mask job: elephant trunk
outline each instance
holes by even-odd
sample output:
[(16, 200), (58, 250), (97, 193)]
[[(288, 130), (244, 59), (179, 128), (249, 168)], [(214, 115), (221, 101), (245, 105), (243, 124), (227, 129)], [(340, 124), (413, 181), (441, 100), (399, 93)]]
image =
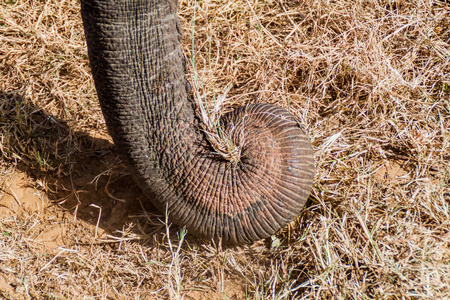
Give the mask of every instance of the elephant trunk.
[(225, 126), (224, 132), (241, 149), (241, 161), (237, 164), (224, 159), (216, 153), (199, 129), (193, 102), (189, 95), (190, 86), (185, 77), (185, 60), (180, 46), (181, 38), (181, 29), (177, 16), (177, 1), (139, 0), (106, 1), (102, 0), (82, 0), (82, 14), (94, 82), (108, 129), (123, 158), (129, 166), (138, 184), (159, 209), (168, 211), (170, 220), (180, 225), (186, 225), (188, 231), (201, 237), (220, 238), (225, 242), (236, 243), (251, 242), (273, 234), (298, 214), (309, 194), (312, 185), (313, 169), (312, 151), (308, 137), (303, 133), (295, 119), (285, 110), (269, 104), (248, 105), (224, 116), (220, 122)]

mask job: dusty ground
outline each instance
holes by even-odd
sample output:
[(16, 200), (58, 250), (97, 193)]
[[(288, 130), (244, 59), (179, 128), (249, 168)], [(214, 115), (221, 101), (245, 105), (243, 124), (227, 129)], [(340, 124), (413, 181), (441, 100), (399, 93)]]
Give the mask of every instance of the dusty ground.
[[(312, 139), (316, 163), (316, 178), (309, 202), (299, 217), (275, 237), (247, 246), (226, 248), (185, 235), (182, 229), (165, 223), (164, 215), (156, 211), (136, 186), (118, 157), (107, 133), (90, 75), (77, 0), (24, 1), (9, 0), (0, 4), (0, 299), (375, 299), (450, 299), (450, 12), (448, 1), (324, 1), (181, 1), (179, 14), (185, 31), (183, 47), (189, 59), (196, 52), (196, 67), (204, 95), (212, 106), (216, 97), (230, 89), (222, 106), (224, 111), (244, 103), (271, 102), (287, 108), (296, 115)], [(188, 77), (194, 78), (192, 66)]]
[[(124, 167), (114, 164), (116, 157), (109, 153), (77, 162), (71, 176), (59, 179), (37, 179), (17, 170), (5, 173), (2, 178), (1, 214), (3, 239), (1, 259), (11, 263), (10, 267), (4, 267), (0, 279), (1, 295), (7, 299), (52, 298), (60, 298), (62, 294), (82, 298), (90, 294), (95, 298), (125, 299), (122, 293), (108, 290), (105, 286), (108, 276), (114, 276), (114, 268), (100, 271), (109, 273), (105, 279), (101, 273), (94, 284), (94, 290), (86, 290), (92, 272), (100, 261), (109, 257), (100, 257), (112, 251), (114, 256), (119, 253), (126, 254), (127, 248), (121, 250), (121, 243), (128, 243), (121, 236), (131, 236), (131, 240), (139, 239), (145, 234), (143, 242), (129, 242), (142, 251), (154, 253), (158, 241), (157, 237), (165, 234), (167, 229), (159, 220), (164, 221), (164, 217), (149, 205), (145, 203), (146, 199), (134, 183)], [(225, 294), (231, 299), (245, 299), (244, 285), (236, 280), (222, 280), (221, 292), (216, 292), (219, 287), (209, 285), (194, 287), (183, 292), (185, 299), (223, 299)], [(80, 285), (67, 282), (70, 291), (59, 292), (58, 279), (50, 289), (46, 281), (46, 288), (42, 290), (35, 290), (40, 280), (48, 281), (48, 276), (62, 279), (75, 271), (79, 280), (85, 276), (88, 282)], [(160, 299), (168, 296), (159, 296), (158, 290), (144, 280), (137, 293), (139, 299)], [(134, 264), (138, 264), (145, 268), (146, 264), (164, 264), (164, 262), (149, 260), (142, 257), (143, 261), (131, 263), (130, 268), (132, 273), (140, 272)], [(161, 271), (150, 268), (147, 272), (156, 272), (152, 276), (164, 276)], [(121, 287), (129, 291), (132, 296), (135, 287)], [(45, 188), (39, 186), (44, 180), (49, 185)], [(26, 280), (37, 280), (32, 286)], [(30, 270), (27, 260), (32, 260), (32, 266)], [(151, 221), (149, 214), (157, 214)]]

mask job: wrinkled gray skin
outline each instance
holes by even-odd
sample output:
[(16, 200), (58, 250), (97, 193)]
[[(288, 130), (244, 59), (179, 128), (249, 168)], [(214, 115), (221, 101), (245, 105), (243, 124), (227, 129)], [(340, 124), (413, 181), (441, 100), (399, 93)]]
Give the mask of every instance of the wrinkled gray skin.
[(137, 183), (152, 202), (163, 212), (167, 209), (171, 221), (182, 226), (186, 225), (189, 232), (200, 237), (219, 239), (226, 243), (249, 243), (272, 235), (298, 215), (310, 192), (313, 178), (313, 159), (309, 138), (304, 134), (295, 118), (284, 109), (268, 104), (248, 105), (224, 116), (222, 122), (235, 143), (242, 146), (242, 157), (238, 166), (218, 156), (206, 140), (199, 127), (190, 93), (190, 86), (185, 77), (185, 60), (180, 47), (181, 29), (177, 16), (177, 0), (82, 0), (82, 14), (91, 66), (97, 92), (109, 131), (124, 160), (128, 165)]

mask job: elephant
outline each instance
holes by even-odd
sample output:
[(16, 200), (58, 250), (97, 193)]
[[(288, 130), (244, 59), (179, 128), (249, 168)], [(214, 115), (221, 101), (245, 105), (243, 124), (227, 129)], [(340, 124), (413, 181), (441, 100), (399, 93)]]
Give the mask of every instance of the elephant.
[(181, 47), (181, 26), (177, 14), (178, 0), (81, 0), (81, 11), (91, 70), (96, 90), (108, 130), (119, 153), (139, 187), (157, 209), (167, 213), (170, 222), (186, 227), (188, 232), (202, 239), (218, 240), (228, 244), (247, 244), (272, 236), (298, 216), (311, 192), (314, 174), (314, 160), (310, 138), (305, 134), (296, 118), (285, 109), (271, 104), (248, 104), (223, 115), (220, 120), (222, 126), (230, 135), (230, 139), (240, 147), (240, 157), (237, 163), (218, 155), (200, 127), (200, 122), (186, 75), (186, 62)]

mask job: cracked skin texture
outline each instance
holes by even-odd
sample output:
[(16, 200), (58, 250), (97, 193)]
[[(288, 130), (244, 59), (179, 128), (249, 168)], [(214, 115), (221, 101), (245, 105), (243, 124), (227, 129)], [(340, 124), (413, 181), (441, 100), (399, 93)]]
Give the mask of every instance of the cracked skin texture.
[(189, 95), (190, 86), (185, 77), (185, 60), (180, 46), (181, 36), (180, 25), (176, 14), (177, 2), (152, 0), (98, 1), (82, 1), (82, 13), (92, 71), (101, 106), (110, 134), (138, 184), (152, 202), (162, 211), (167, 210), (171, 221), (181, 226), (185, 225), (189, 232), (200, 237), (219, 239), (226, 243), (249, 243), (272, 235), (298, 215), (310, 193), (314, 171), (312, 150), (309, 139), (302, 130), (294, 117), (285, 109), (269, 104), (253, 104), (242, 107), (223, 116), (221, 122), (234, 143), (241, 146), (241, 159), (238, 165), (224, 159), (214, 151), (199, 128), (192, 100)]

